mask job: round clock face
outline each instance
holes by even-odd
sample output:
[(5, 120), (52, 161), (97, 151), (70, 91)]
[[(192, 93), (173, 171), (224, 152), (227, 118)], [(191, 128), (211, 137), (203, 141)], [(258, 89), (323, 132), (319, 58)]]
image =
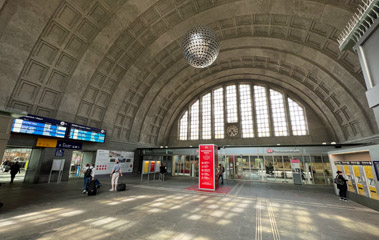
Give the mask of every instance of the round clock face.
[(227, 133), (229, 136), (233, 136), (232, 137), (237, 135), (238, 133), (238, 127), (234, 125), (232, 125), (228, 127), (227, 129)]

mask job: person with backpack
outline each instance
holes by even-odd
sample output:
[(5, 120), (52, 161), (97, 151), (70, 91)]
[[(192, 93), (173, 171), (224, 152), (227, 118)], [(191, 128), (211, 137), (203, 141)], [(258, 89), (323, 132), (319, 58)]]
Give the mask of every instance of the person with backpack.
[(337, 175), (334, 180), (334, 182), (339, 190), (340, 201), (341, 200), (346, 202), (348, 201), (346, 196), (347, 190), (347, 183), (345, 183), (349, 180), (346, 180), (343, 176), (342, 172), (338, 170), (336, 173), (337, 173)]
[(222, 182), (221, 183), (223, 186), (224, 177), (223, 179), (223, 174), (225, 171), (225, 170), (222, 164), (219, 164), (219, 174), (218, 181), (221, 177)]
[(86, 167), (84, 167), (82, 171), (84, 174), (84, 182), (83, 189), (82, 193), (85, 194), (87, 191), (87, 186), (90, 181), (91, 181), (92, 177), (92, 171), (93, 173), (92, 169), (91, 169), (89, 164), (87, 162)]

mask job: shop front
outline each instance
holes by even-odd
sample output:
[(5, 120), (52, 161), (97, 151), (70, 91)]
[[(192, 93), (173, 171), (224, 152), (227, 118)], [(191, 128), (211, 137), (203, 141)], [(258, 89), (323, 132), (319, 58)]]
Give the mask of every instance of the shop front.
[[(224, 178), (227, 179), (245, 181), (259, 181), (266, 182), (287, 183), (294, 184), (294, 173), (299, 175), (301, 180), (301, 184), (332, 184), (332, 178), (331, 169), (327, 152), (334, 147), (277, 147), (273, 148), (261, 147), (229, 147), (227, 148), (223, 147), (219, 148), (218, 163), (222, 164), (225, 168)], [(199, 154), (197, 148), (175, 148), (171, 149), (142, 149), (143, 157), (144, 160), (153, 159), (159, 159), (163, 161), (166, 166), (170, 166), (169, 172), (173, 176), (184, 176), (197, 178), (199, 173)], [(296, 162), (298, 167), (294, 169), (292, 162)]]

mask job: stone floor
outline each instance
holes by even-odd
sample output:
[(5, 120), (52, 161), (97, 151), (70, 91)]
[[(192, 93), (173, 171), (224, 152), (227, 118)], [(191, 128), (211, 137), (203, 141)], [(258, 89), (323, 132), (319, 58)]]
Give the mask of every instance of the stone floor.
[(304, 239), (341, 239), (345, 240), (352, 239), (379, 239), (379, 213), (353, 202), (340, 202), (330, 186), (299, 186), (284, 184), (227, 181), (225, 185), (234, 188), (227, 194), (218, 194), (184, 190), (183, 189), (196, 184), (196, 180), (188, 178), (170, 178), (163, 182), (140, 183), (140, 177), (124, 177), (123, 181), (127, 183), (128, 189), (124, 192), (109, 192), (109, 178), (101, 179), (103, 185), (97, 196), (89, 197), (80, 193), (82, 179), (71, 179), (68, 183), (54, 184), (24, 184), (20, 183), (6, 184), (0, 187), (0, 199), (5, 205), (0, 211), (0, 239), (149, 239), (153, 240), (164, 239), (176, 239), (180, 240), (193, 239), (257, 239), (267, 240)]

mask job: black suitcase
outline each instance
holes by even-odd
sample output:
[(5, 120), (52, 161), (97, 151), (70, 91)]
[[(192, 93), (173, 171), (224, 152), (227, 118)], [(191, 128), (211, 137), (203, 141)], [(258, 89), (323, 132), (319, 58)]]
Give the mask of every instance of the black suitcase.
[(121, 183), (117, 185), (117, 191), (125, 191), (126, 189), (126, 184), (122, 183)]
[(92, 196), (91, 195), (93, 196), (96, 195), (97, 191), (96, 182), (91, 180), (88, 184), (87, 188), (88, 196)]

